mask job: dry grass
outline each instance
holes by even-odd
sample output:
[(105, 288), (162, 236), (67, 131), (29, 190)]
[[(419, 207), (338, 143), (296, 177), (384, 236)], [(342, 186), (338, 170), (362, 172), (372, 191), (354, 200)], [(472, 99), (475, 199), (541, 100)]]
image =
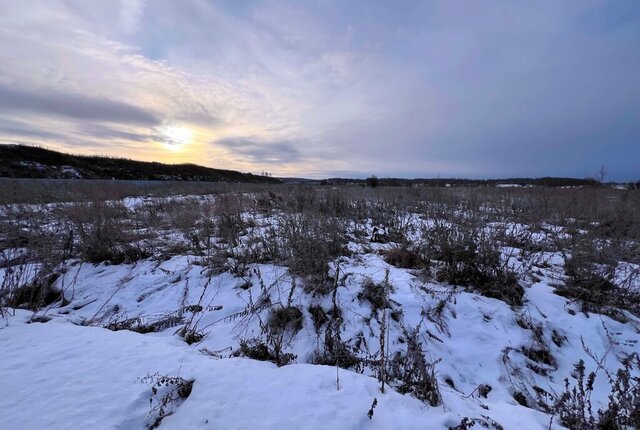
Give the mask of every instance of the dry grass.
[[(618, 262), (640, 265), (640, 190), (619, 190), (604, 188), (565, 189), (549, 188), (511, 189), (487, 187), (465, 188), (402, 188), (345, 186), (339, 187), (276, 185), (235, 185), (183, 183), (131, 183), (124, 181), (2, 181), (0, 185), (12, 191), (2, 194), (7, 202), (73, 200), (77, 203), (55, 203), (48, 206), (15, 204), (3, 207), (0, 217), (0, 245), (3, 250), (23, 249), (17, 258), (3, 258), (0, 267), (36, 264), (45, 280), (64, 259), (77, 258), (94, 263), (131, 263), (144, 258), (162, 258), (182, 252), (206, 257), (220, 270), (231, 270), (242, 276), (252, 263), (273, 263), (288, 266), (290, 273), (303, 281), (305, 290), (314, 294), (329, 294), (334, 283), (328, 264), (348, 252), (344, 246), (350, 241), (366, 245), (376, 241), (384, 246), (382, 253), (388, 263), (403, 268), (420, 269), (424, 275), (435, 273), (438, 280), (467, 288), (518, 306), (523, 301), (523, 291), (516, 276), (501, 260), (501, 246), (516, 246), (529, 254), (544, 250), (562, 252), (566, 257), (567, 283), (559, 292), (572, 299), (601, 306), (623, 306), (623, 302), (637, 304), (637, 297), (612, 274)], [(4, 276), (3, 303), (24, 280)], [(156, 196), (134, 207), (124, 205), (119, 197), (146, 194)], [(527, 226), (525, 233), (486, 227), (511, 223)], [(202, 195), (168, 197), (174, 193)], [(547, 238), (536, 242), (533, 235), (541, 235)]]

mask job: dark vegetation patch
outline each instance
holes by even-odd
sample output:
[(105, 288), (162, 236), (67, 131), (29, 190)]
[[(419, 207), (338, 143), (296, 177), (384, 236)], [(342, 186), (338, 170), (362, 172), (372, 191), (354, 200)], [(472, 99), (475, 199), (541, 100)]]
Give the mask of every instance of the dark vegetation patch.
[(636, 375), (640, 367), (640, 360), (636, 352), (624, 359), (621, 368), (614, 374), (607, 374), (608, 383), (611, 389), (608, 399), (608, 404), (603, 408), (596, 410), (593, 406), (591, 400), (597, 375), (594, 371), (587, 374), (585, 366), (582, 360), (575, 364), (572, 374), (573, 383), (566, 377), (564, 391), (560, 393), (549, 392), (539, 387), (535, 387), (537, 407), (541, 410), (558, 418), (561, 425), (571, 429), (597, 430), (604, 429), (623, 429), (640, 428), (640, 378)]
[(183, 318), (176, 315), (168, 315), (154, 321), (147, 321), (142, 317), (137, 317), (120, 320), (116, 320), (109, 323), (104, 327), (110, 330), (115, 331), (126, 330), (133, 331), (139, 333), (152, 333), (162, 331), (172, 327), (175, 327), (179, 325), (183, 322)]
[[(556, 286), (556, 294), (578, 302), (584, 312), (594, 312), (606, 314), (617, 320), (624, 318), (617, 309), (625, 309), (640, 316), (640, 292), (634, 284), (634, 280), (638, 277), (638, 271), (630, 270), (630, 274), (622, 275), (619, 271), (618, 266), (620, 261), (629, 250), (627, 245), (616, 240), (603, 240), (591, 233), (576, 236), (565, 245), (569, 248), (570, 256), (566, 256), (564, 268), (567, 277), (564, 284)], [(640, 263), (640, 253), (635, 258), (632, 254), (630, 259)]]
[(53, 285), (60, 275), (56, 273), (52, 273), (46, 276), (41, 275), (37, 276), (35, 280), (27, 284), (18, 287), (11, 290), (6, 300), (8, 306), (15, 308), (22, 308), (31, 310), (35, 310), (52, 304), (59, 300), (64, 302), (64, 298), (61, 292), (55, 289)]
[(191, 379), (188, 380), (177, 376), (170, 376), (157, 374), (142, 377), (140, 381), (151, 385), (150, 405), (151, 409), (146, 422), (146, 429), (155, 429), (159, 427), (163, 419), (173, 414), (176, 408), (182, 404), (191, 394), (195, 380)]
[(290, 332), (295, 334), (302, 329), (304, 318), (300, 309), (293, 306), (284, 307), (273, 309), (269, 315), (267, 325), (270, 332), (275, 333)]
[(407, 349), (403, 352), (397, 351), (390, 360), (389, 367), (387, 374), (390, 379), (390, 383), (402, 394), (410, 393), (415, 397), (431, 406), (436, 406), (440, 404), (442, 400), (435, 374), (435, 368), (433, 364), (427, 362), (422, 349), (422, 345), (418, 338), (418, 331), (414, 330), (406, 333), (407, 343)]
[(357, 298), (362, 302), (367, 302), (371, 305), (372, 313), (382, 310), (387, 309), (391, 307), (391, 301), (389, 298), (389, 293), (392, 292), (392, 287), (387, 283), (383, 282), (379, 283), (375, 283), (370, 279), (366, 279), (362, 285), (361, 291), (358, 293)]
[(431, 258), (441, 262), (435, 276), (438, 281), (470, 288), (487, 297), (499, 299), (513, 306), (519, 306), (523, 304), (524, 296), (524, 288), (519, 284), (517, 276), (500, 261), (500, 252), (494, 239), (479, 228), (463, 225), (439, 227), (430, 232), (429, 240), (432, 246)]
[(280, 218), (278, 222), (278, 235), (283, 242), (282, 251), (284, 255), (284, 262), (289, 268), (290, 273), (303, 279), (306, 291), (316, 294), (325, 294), (330, 291), (335, 281), (329, 274), (329, 262), (345, 252), (346, 238), (344, 232), (344, 228), (339, 220), (316, 215), (298, 214), (290, 214)]
[(419, 252), (406, 245), (402, 246), (395, 246), (383, 252), (385, 262), (396, 267), (407, 269), (423, 269), (427, 264)]
[(329, 321), (329, 318), (323, 308), (319, 305), (309, 305), (308, 311), (311, 317), (314, 324), (314, 328), (318, 334), (320, 330), (325, 323)]
[(325, 330), (323, 349), (315, 351), (311, 361), (315, 364), (336, 366), (347, 369), (357, 369), (361, 363), (361, 359), (357, 355), (353, 347), (343, 340), (340, 333), (340, 320), (337, 319), (328, 324)]
[(257, 337), (252, 339), (244, 339), (240, 341), (239, 349), (235, 351), (233, 355), (237, 357), (242, 356), (252, 359), (262, 361), (270, 361), (280, 366), (284, 366), (293, 362), (296, 358), (295, 354), (288, 353), (284, 353), (275, 350), (259, 339)]
[(266, 344), (256, 339), (250, 339), (246, 340), (241, 340), (239, 350), (233, 355), (238, 356), (244, 356), (255, 360), (264, 361), (275, 361), (275, 357), (274, 355)]

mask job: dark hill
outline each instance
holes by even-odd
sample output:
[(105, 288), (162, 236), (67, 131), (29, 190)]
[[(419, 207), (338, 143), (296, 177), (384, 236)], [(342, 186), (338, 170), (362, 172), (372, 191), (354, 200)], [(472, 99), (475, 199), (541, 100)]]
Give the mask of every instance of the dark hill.
[(236, 183), (281, 183), (278, 179), (230, 170), (215, 169), (192, 164), (166, 164), (154, 162), (144, 162), (121, 158), (113, 158), (101, 156), (86, 156), (67, 154), (38, 147), (21, 145), (0, 145), (0, 177), (20, 178), (81, 179), (153, 180), (192, 181), (202, 181)]

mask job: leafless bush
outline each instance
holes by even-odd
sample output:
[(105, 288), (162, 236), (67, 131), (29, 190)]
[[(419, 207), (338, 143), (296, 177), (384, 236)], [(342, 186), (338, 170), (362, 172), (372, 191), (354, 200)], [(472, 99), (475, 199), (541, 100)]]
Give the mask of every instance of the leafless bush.
[(139, 238), (129, 222), (129, 212), (123, 204), (101, 201), (96, 201), (89, 203), (75, 204), (67, 207), (65, 211), (71, 226), (78, 236), (78, 244), (82, 258), (93, 263), (108, 262), (112, 264), (131, 263), (146, 258), (152, 255), (138, 242)]
[(280, 333), (288, 331), (294, 334), (302, 329), (304, 319), (302, 313), (298, 307), (291, 306), (273, 309), (269, 315), (267, 325), (271, 333)]
[(383, 252), (384, 258), (387, 263), (400, 268), (411, 269), (428, 269), (428, 262), (423, 257), (420, 252), (414, 249), (407, 243), (401, 244), (403, 245), (394, 246)]
[(427, 362), (425, 358), (421, 343), (418, 337), (418, 328), (404, 333), (407, 340), (407, 349), (403, 352), (396, 352), (389, 362), (388, 369), (386, 373), (390, 383), (395, 386), (400, 393), (410, 393), (420, 400), (432, 406), (438, 406), (442, 401), (441, 396), (434, 370), (434, 365)]
[(2, 279), (0, 283), (0, 315), (4, 314), (4, 308), (9, 307), (13, 308), (20, 307), (32, 310), (51, 304), (59, 300), (64, 303), (64, 294), (54, 288), (54, 283), (59, 275), (57, 271), (59, 265), (71, 252), (71, 238), (62, 223), (51, 218), (50, 214), (41, 208), (16, 205), (3, 211), (4, 218), (0, 218), (0, 269), (2, 269)]
[(31, 282), (24, 284), (15, 283), (13, 287), (7, 287), (8, 294), (3, 299), (5, 306), (13, 308), (22, 308), (34, 311), (51, 304), (59, 300), (63, 303), (64, 299), (62, 292), (55, 289), (53, 285), (59, 275), (56, 273), (51, 273), (47, 275), (45, 271), (40, 271)]
[(321, 328), (325, 323), (329, 321), (329, 318), (323, 308), (319, 305), (309, 305), (308, 311), (311, 317), (314, 324), (315, 329), (318, 334)]
[(138, 317), (119, 319), (115, 319), (109, 322), (105, 327), (109, 330), (115, 331), (126, 330), (132, 331), (143, 334), (157, 332), (180, 325), (183, 321), (183, 318), (174, 314), (169, 314), (158, 318), (150, 318)]
[(169, 376), (157, 374), (149, 375), (141, 379), (141, 382), (146, 383), (151, 385), (150, 410), (146, 425), (146, 429), (154, 429), (159, 427), (163, 419), (173, 414), (176, 408), (186, 400), (190, 396), (195, 380), (187, 380), (178, 376)]
[(293, 275), (301, 277), (305, 282), (305, 288), (315, 293), (324, 294), (328, 292), (332, 284), (332, 280), (329, 274), (329, 262), (343, 253), (346, 240), (343, 227), (337, 219), (305, 214), (287, 214), (277, 219), (277, 232), (283, 243), (282, 250), (285, 254), (285, 262)]
[(363, 284), (362, 288), (357, 297), (360, 301), (367, 302), (371, 305), (372, 310), (372, 314), (374, 314), (379, 310), (384, 310), (392, 307), (392, 303), (388, 295), (393, 291), (393, 286), (386, 282), (375, 283), (370, 279), (366, 279)]
[(317, 364), (335, 366), (347, 369), (353, 369), (360, 365), (361, 361), (355, 353), (354, 349), (346, 342), (341, 338), (340, 328), (341, 320), (338, 316), (330, 321), (325, 330), (323, 349), (319, 349), (315, 351), (312, 358), (312, 363)]
[(215, 203), (215, 208), (217, 232), (217, 236), (227, 243), (233, 246), (238, 246), (240, 235), (245, 232), (246, 226), (243, 217), (243, 213), (245, 208), (245, 204), (241, 194), (225, 194), (218, 197)]
[(213, 217), (212, 209), (208, 207), (208, 201), (204, 202), (197, 198), (192, 196), (178, 200), (176, 199), (166, 199), (164, 211), (167, 219), (167, 228), (173, 229), (177, 229), (184, 234), (194, 231), (206, 216)]
[(241, 340), (239, 348), (234, 354), (234, 356), (244, 356), (255, 360), (272, 362), (280, 366), (285, 366), (295, 361), (296, 357), (294, 354), (289, 353), (285, 353), (277, 346), (274, 348), (258, 338), (254, 338)]
[(447, 428), (450, 430), (469, 430), (474, 428), (478, 423), (479, 428), (483, 428), (493, 430), (504, 430), (504, 427), (494, 420), (487, 416), (483, 415), (480, 417), (470, 418), (465, 416), (458, 425)]
[(566, 282), (556, 288), (556, 293), (563, 296), (577, 301), (581, 304), (584, 311), (596, 312), (609, 314), (615, 317), (618, 309), (626, 309), (636, 314), (640, 314), (640, 291), (636, 284), (640, 274), (632, 269), (625, 275), (620, 272), (619, 267), (621, 263), (622, 254), (617, 242), (609, 239), (604, 239), (594, 232), (582, 233), (577, 233), (563, 245), (568, 247), (568, 253), (565, 257), (565, 273), (567, 277)]
[[(188, 295), (188, 291), (185, 286), (185, 291), (183, 295), (183, 303), (181, 308), (178, 312), (178, 315), (183, 317), (185, 321), (184, 326), (177, 332), (185, 341), (188, 345), (201, 342), (209, 333), (199, 329), (199, 324), (206, 313), (220, 310), (224, 307), (221, 305), (203, 305), (203, 302), (208, 285), (207, 283), (204, 287), (197, 304), (187, 305), (184, 303)], [(190, 317), (185, 317), (184, 314), (190, 314)]]
[(634, 371), (640, 370), (640, 362), (638, 354), (633, 354), (625, 359), (621, 368), (613, 375), (607, 375), (611, 390), (606, 408), (595, 411), (591, 399), (597, 374), (593, 371), (587, 375), (584, 363), (581, 359), (574, 367), (573, 377), (576, 381), (572, 386), (566, 377), (564, 391), (560, 394), (550, 393), (537, 386), (536, 391), (538, 402), (538, 406), (544, 411), (558, 417), (561, 425), (573, 429), (583, 429), (587, 430), (640, 428), (640, 377), (633, 375)]
[(430, 257), (441, 263), (437, 271), (436, 276), (439, 281), (472, 288), (485, 296), (502, 300), (511, 305), (519, 306), (523, 304), (524, 291), (516, 276), (500, 259), (501, 255), (496, 241), (491, 234), (481, 227), (463, 221), (458, 224), (441, 224), (425, 232), (426, 241), (430, 249)]
[(242, 339), (240, 342), (239, 348), (234, 354), (234, 356), (242, 356), (256, 360), (263, 361), (269, 361), (276, 362), (275, 354), (270, 349), (264, 342), (257, 338), (253, 338), (251, 339)]

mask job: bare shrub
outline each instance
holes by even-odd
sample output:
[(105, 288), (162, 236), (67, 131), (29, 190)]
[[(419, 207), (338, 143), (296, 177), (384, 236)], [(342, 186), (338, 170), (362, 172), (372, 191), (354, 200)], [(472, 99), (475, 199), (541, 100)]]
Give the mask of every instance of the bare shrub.
[(615, 376), (606, 373), (611, 390), (606, 408), (594, 410), (591, 399), (597, 374), (593, 372), (586, 374), (585, 364), (581, 359), (575, 366), (572, 376), (576, 382), (571, 386), (569, 378), (565, 378), (565, 388), (561, 394), (551, 393), (539, 387), (535, 387), (537, 399), (537, 405), (540, 409), (557, 417), (563, 426), (573, 429), (583, 429), (587, 430), (640, 428), (640, 377), (632, 375), (640, 369), (640, 360), (638, 354), (633, 354), (623, 360), (623, 366), (616, 372)]
[(333, 216), (342, 218), (353, 217), (353, 200), (347, 193), (345, 189), (329, 189), (331, 190), (326, 190), (320, 194), (317, 211), (326, 216)]
[(42, 208), (17, 205), (3, 209), (4, 219), (0, 218), (0, 266), (3, 270), (0, 285), (0, 316), (3, 316), (6, 307), (14, 308), (18, 307), (35, 310), (53, 303), (59, 300), (65, 304), (64, 292), (54, 289), (54, 283), (59, 276), (58, 267), (70, 253), (72, 237), (61, 223), (51, 218), (50, 214)]
[(398, 351), (393, 356), (389, 362), (386, 374), (390, 381), (401, 394), (410, 393), (420, 400), (432, 406), (438, 406), (442, 401), (441, 396), (434, 370), (434, 365), (427, 362), (422, 351), (422, 345), (418, 337), (418, 327), (417, 329), (404, 333), (407, 340), (407, 349), (403, 352)]
[(607, 273), (603, 270), (599, 270), (595, 267), (593, 262), (582, 260), (578, 258), (571, 258), (566, 261), (565, 269), (568, 279), (564, 286), (556, 289), (557, 294), (581, 301), (585, 310), (596, 310), (615, 301), (615, 286), (612, 281), (613, 275), (611, 272)]
[(438, 281), (472, 288), (487, 297), (499, 299), (511, 305), (519, 306), (523, 304), (524, 290), (518, 281), (517, 276), (500, 261), (500, 251), (494, 238), (482, 228), (463, 223), (453, 225), (441, 225), (427, 232), (427, 240), (431, 249), (430, 254), (432, 258), (442, 262), (436, 274)]
[(32, 281), (26, 284), (17, 286), (10, 291), (5, 299), (7, 306), (14, 308), (23, 308), (35, 311), (43, 307), (51, 304), (59, 300), (64, 300), (64, 295), (53, 287), (54, 282), (60, 276), (56, 273), (47, 273), (40, 271)]
[(217, 232), (217, 236), (230, 245), (235, 246), (239, 245), (240, 236), (246, 231), (246, 225), (243, 217), (243, 213), (245, 208), (245, 202), (240, 194), (224, 194), (218, 197), (215, 204), (215, 209)]
[(636, 314), (640, 314), (640, 292), (635, 284), (639, 276), (638, 272), (632, 270), (626, 277), (622, 277), (618, 269), (622, 253), (615, 241), (601, 239), (601, 237), (591, 232), (584, 234), (576, 233), (566, 244), (569, 248), (569, 256), (565, 256), (565, 272), (567, 279), (564, 284), (556, 287), (556, 293), (563, 296), (579, 302), (582, 306), (583, 311), (603, 313), (616, 317), (616, 308), (626, 309)]
[[(546, 339), (542, 325), (536, 324), (525, 312), (516, 319), (516, 323), (523, 328), (531, 331), (532, 338), (530, 344), (521, 348), (522, 353), (528, 360), (527, 367), (537, 373), (545, 376), (552, 371), (557, 370), (557, 364), (555, 359), (551, 352), (547, 339)], [(554, 329), (551, 338), (558, 340), (557, 336), (559, 336)]]
[(423, 269), (428, 268), (428, 264), (419, 252), (411, 247), (406, 243), (401, 245), (395, 246), (383, 252), (385, 262), (396, 267), (408, 269)]
[(458, 425), (447, 428), (450, 430), (469, 430), (475, 428), (477, 423), (478, 427), (493, 430), (504, 430), (503, 426), (494, 420), (487, 416), (483, 415), (482, 417), (478, 417), (474, 418), (464, 417)]
[(71, 224), (79, 237), (79, 246), (81, 255), (85, 260), (93, 263), (108, 262), (112, 264), (132, 263), (141, 259), (148, 258), (151, 254), (140, 245), (136, 233), (129, 223), (129, 212), (123, 204), (100, 201), (96, 201), (89, 203), (70, 205), (65, 212)]
[(271, 309), (265, 322), (256, 311), (252, 311), (258, 318), (262, 334), (262, 338), (241, 339), (239, 350), (234, 353), (235, 357), (241, 355), (254, 359), (273, 362), (279, 366), (287, 365), (296, 360), (297, 356), (291, 353), (285, 352), (285, 349), (297, 332), (302, 329), (304, 319), (301, 310), (296, 307), (290, 305), (286, 307), (279, 307)]
[(240, 342), (239, 348), (234, 354), (234, 356), (245, 356), (245, 357), (260, 361), (270, 361), (275, 362), (276, 360), (275, 356), (269, 348), (265, 343), (256, 338), (250, 339), (242, 339)]
[(274, 363), (279, 366), (285, 366), (296, 360), (296, 355), (289, 353), (284, 353), (279, 349), (271, 347), (261, 340), (257, 338), (250, 339), (241, 339), (239, 349), (232, 355), (237, 356), (242, 356), (256, 360), (263, 361), (269, 361)]
[(287, 307), (283, 307), (272, 310), (269, 315), (267, 325), (269, 329), (272, 333), (279, 333), (288, 331), (295, 334), (302, 329), (304, 320), (303, 315), (299, 308), (292, 306)]
[(337, 219), (305, 214), (289, 214), (278, 218), (278, 235), (283, 242), (282, 250), (285, 254), (285, 261), (291, 273), (302, 278), (305, 282), (305, 287), (308, 291), (321, 294), (327, 294), (332, 284), (332, 280), (329, 274), (329, 262), (344, 252), (344, 245), (346, 241), (343, 228)]
[(640, 428), (640, 377), (631, 375), (633, 370), (640, 370), (640, 360), (638, 354), (634, 354), (623, 361), (623, 367), (617, 371), (615, 380), (610, 377), (611, 391), (608, 405), (605, 410), (599, 412), (599, 422), (600, 428)]
[(391, 302), (389, 298), (389, 293), (394, 289), (391, 285), (385, 282), (375, 283), (370, 279), (366, 279), (363, 284), (361, 290), (357, 296), (360, 301), (367, 302), (371, 305), (372, 313), (375, 313), (379, 310), (387, 309), (391, 307)]
[(190, 396), (195, 380), (187, 380), (178, 376), (167, 376), (156, 373), (142, 378), (141, 382), (146, 383), (151, 385), (150, 410), (146, 423), (146, 429), (154, 429), (159, 427), (163, 419), (173, 414), (178, 406), (179, 406)]
[(311, 317), (314, 324), (314, 328), (318, 334), (320, 330), (325, 323), (329, 321), (327, 314), (324, 310), (320, 305), (309, 305), (308, 311)]
[(311, 361), (315, 364), (335, 366), (347, 369), (351, 369), (355, 368), (359, 365), (361, 360), (359, 359), (350, 345), (342, 339), (340, 329), (341, 319), (338, 317), (332, 320), (327, 326), (324, 335), (324, 344), (322, 350), (316, 350)]
[[(198, 328), (199, 323), (207, 312), (219, 311), (224, 307), (221, 305), (213, 305), (205, 306), (202, 304), (206, 293), (207, 287), (205, 286), (197, 304), (188, 305), (184, 305), (184, 302), (188, 294), (186, 289), (183, 298), (183, 305), (177, 315), (183, 316), (185, 320), (185, 324), (177, 333), (184, 339), (186, 343), (190, 345), (201, 342), (209, 333)], [(190, 314), (189, 318), (184, 317), (185, 312)]]
[(107, 329), (113, 331), (127, 330), (139, 333), (152, 333), (157, 332), (180, 325), (183, 321), (183, 318), (174, 314), (169, 314), (158, 318), (157, 317), (152, 319), (143, 317), (138, 317), (119, 319), (115, 319), (109, 322), (105, 327)]

